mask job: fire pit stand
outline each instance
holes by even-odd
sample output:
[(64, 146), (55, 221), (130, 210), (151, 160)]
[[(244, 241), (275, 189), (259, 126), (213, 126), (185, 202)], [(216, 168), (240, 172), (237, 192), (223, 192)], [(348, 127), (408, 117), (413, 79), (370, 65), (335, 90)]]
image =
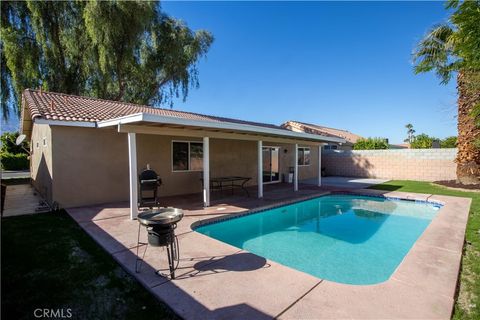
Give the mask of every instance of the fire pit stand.
[[(178, 239), (174, 231), (176, 229), (176, 225), (183, 217), (183, 211), (180, 209), (168, 207), (170, 208), (161, 208), (148, 210), (143, 212), (138, 215), (137, 219), (139, 223), (138, 232), (136, 253), (135, 272), (140, 272), (141, 267), (148, 245), (155, 247), (166, 247), (171, 280), (175, 278), (175, 270), (178, 266), (179, 260), (179, 250)], [(140, 242), (140, 230), (142, 226), (146, 227), (148, 243)], [(139, 256), (139, 245), (145, 245), (146, 247), (141, 259)], [(161, 275), (160, 270), (156, 270), (156, 274)]]

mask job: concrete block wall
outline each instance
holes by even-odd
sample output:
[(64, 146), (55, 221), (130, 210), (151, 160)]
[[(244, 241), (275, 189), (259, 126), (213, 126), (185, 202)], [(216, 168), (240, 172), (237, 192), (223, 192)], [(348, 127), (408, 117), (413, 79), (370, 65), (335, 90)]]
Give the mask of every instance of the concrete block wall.
[(324, 150), (322, 153), (322, 165), (326, 170), (326, 175), (393, 179), (429, 181), (450, 180), (456, 179), (456, 165), (454, 161), (458, 150), (453, 148), (451, 149), (400, 149), (378, 150)]

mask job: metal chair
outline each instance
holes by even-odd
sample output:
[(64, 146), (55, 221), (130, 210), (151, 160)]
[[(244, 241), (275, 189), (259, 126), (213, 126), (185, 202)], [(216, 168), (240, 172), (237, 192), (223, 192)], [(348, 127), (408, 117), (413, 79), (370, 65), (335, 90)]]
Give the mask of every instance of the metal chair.
[(158, 207), (160, 202), (159, 201), (158, 189), (162, 182), (156, 172), (150, 169), (146, 169), (139, 174), (139, 196), (138, 203), (139, 207), (150, 207), (148, 208)]

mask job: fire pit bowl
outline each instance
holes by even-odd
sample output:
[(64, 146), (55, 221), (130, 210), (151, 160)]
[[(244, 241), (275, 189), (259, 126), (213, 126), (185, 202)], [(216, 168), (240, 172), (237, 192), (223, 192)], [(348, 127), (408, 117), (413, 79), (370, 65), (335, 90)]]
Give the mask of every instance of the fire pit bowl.
[(138, 222), (147, 227), (157, 225), (165, 225), (172, 224), (176, 223), (182, 219), (184, 214), (182, 209), (169, 207), (167, 208), (161, 208), (144, 211), (137, 216)]
[(139, 214), (137, 218), (140, 224), (147, 227), (148, 237), (148, 243), (151, 245), (156, 247), (161, 246), (166, 246), (172, 243), (175, 237), (174, 230), (176, 227), (176, 223), (180, 221), (183, 217), (183, 210), (175, 208), (160, 208), (146, 211)]

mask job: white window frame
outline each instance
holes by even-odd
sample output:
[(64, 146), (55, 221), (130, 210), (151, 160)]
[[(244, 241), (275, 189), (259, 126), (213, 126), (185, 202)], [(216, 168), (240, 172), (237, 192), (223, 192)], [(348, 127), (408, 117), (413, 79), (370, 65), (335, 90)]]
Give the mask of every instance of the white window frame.
[[(203, 147), (203, 141), (199, 140), (172, 140), (171, 143), (171, 168), (172, 172), (201, 172), (204, 170), (191, 170), (190, 167), (190, 144), (193, 143), (197, 143), (202, 144), (202, 151), (204, 150)], [(188, 170), (174, 170), (173, 151), (173, 144), (176, 143), (187, 143), (188, 145)]]
[[(303, 149), (303, 154), (305, 154), (305, 150), (307, 150), (308, 148), (310, 155), (310, 163), (308, 164), (298, 164), (298, 167), (307, 167), (311, 165), (311, 153), (312, 155), (311, 150), (311, 148), (309, 147), (298, 147), (297, 150), (298, 148), (297, 152), (299, 153), (300, 149)], [(305, 157), (303, 157), (304, 161), (305, 163)], [(300, 159), (300, 157), (297, 158)]]

